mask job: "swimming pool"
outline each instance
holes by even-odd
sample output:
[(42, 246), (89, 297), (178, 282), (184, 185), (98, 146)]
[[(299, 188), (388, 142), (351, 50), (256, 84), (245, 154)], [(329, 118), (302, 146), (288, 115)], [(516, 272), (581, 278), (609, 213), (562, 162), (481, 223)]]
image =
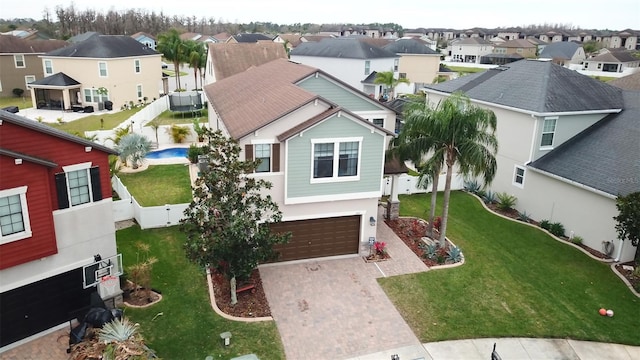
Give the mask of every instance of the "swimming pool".
[(178, 147), (180, 148), (168, 148), (149, 152), (146, 156), (147, 159), (155, 159), (178, 158), (186, 158), (187, 154), (188, 148)]

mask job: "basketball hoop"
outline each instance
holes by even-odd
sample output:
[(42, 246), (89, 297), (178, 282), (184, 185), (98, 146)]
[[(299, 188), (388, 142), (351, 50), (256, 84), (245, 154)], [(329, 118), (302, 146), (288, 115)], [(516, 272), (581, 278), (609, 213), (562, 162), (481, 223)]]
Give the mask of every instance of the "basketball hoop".
[(120, 289), (119, 288), (119, 279), (117, 276), (109, 275), (101, 278), (98, 287), (98, 292), (102, 298), (107, 298), (112, 297), (116, 295)]

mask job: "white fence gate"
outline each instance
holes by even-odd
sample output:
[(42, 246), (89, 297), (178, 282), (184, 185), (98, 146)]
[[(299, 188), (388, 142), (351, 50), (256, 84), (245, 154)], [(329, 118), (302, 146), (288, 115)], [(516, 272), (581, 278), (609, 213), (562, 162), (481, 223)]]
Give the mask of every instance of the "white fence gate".
[[(426, 193), (431, 192), (431, 185), (426, 189), (419, 188), (417, 185), (419, 177), (406, 174), (402, 174), (397, 177), (397, 185), (396, 183), (397, 194), (403, 194), (408, 195), (418, 193)], [(463, 177), (456, 173), (454, 173), (452, 177), (451, 190), (459, 190), (463, 189), (464, 181)], [(385, 176), (383, 183), (383, 187), (382, 191), (385, 196), (391, 195), (392, 180), (392, 176)], [(439, 176), (438, 191), (444, 191), (446, 177), (446, 173)]]

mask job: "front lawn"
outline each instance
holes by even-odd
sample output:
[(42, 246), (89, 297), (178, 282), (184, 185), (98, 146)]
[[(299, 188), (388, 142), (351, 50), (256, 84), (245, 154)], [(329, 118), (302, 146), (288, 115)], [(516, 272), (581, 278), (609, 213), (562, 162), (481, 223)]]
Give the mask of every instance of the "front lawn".
[[(153, 265), (152, 276), (152, 288), (162, 292), (163, 300), (145, 309), (126, 308), (125, 315), (135, 322), (140, 324), (142, 334), (150, 347), (163, 359), (203, 359), (210, 355), (217, 359), (227, 359), (254, 352), (260, 359), (284, 359), (284, 353), (275, 322), (246, 323), (227, 320), (217, 315), (211, 307), (204, 270), (187, 260), (183, 248), (185, 238), (178, 227), (144, 230), (135, 226), (116, 232), (118, 251), (123, 254), (125, 270), (136, 262), (137, 254), (136, 243), (141, 242), (149, 245), (150, 249), (149, 255), (157, 258), (158, 262)], [(232, 334), (230, 346), (223, 346), (219, 334), (230, 330)]]
[[(193, 116), (196, 112), (174, 112), (170, 110), (167, 110), (163, 112), (154, 119), (153, 122), (159, 125), (186, 124), (192, 124), (195, 119), (198, 119), (200, 124), (205, 125), (208, 121), (208, 114), (207, 109), (203, 109), (199, 112), (199, 116)], [(150, 122), (144, 126), (150, 126)]]
[(19, 109), (33, 108), (30, 96), (26, 96), (18, 97), (12, 96), (10, 97), (0, 97), (0, 109), (11, 106), (18, 106)]
[[(640, 339), (637, 335), (637, 320), (640, 316), (640, 302), (607, 265), (592, 259), (577, 249), (557, 241), (535, 228), (501, 218), (485, 210), (475, 197), (461, 192), (453, 192), (451, 199), (447, 236), (465, 252), (465, 265), (453, 269), (435, 270), (424, 273), (380, 279), (380, 284), (422, 342), (470, 338), (499, 337), (529, 337), (562, 338), (640, 345)], [(428, 217), (430, 194), (400, 196), (400, 211), (402, 216)], [(615, 316), (611, 318), (599, 316), (598, 311), (601, 307), (614, 310)], [(440, 193), (437, 211), (441, 213), (442, 197)]]
[(184, 164), (174, 164), (172, 165), (151, 165), (144, 171), (133, 173), (118, 173), (118, 177), (141, 206), (161, 206), (167, 204), (175, 204), (190, 203), (192, 199), (191, 184), (188, 166)]

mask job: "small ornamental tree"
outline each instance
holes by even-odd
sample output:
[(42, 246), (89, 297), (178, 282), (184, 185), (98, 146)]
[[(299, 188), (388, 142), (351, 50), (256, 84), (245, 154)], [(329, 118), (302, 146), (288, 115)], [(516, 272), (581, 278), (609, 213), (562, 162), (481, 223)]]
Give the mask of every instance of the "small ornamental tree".
[(277, 205), (269, 195), (263, 195), (262, 190), (271, 188), (271, 183), (251, 175), (259, 165), (259, 161), (241, 161), (239, 157), (241, 148), (236, 141), (223, 136), (221, 132), (205, 129), (204, 134), (205, 142), (204, 153), (208, 158), (208, 167), (195, 182), (193, 200), (185, 212), (185, 217), (181, 222), (181, 228), (187, 237), (185, 248), (188, 259), (204, 267), (215, 267), (229, 279), (231, 287), (231, 305), (236, 304), (236, 281), (242, 281), (247, 279), (260, 262), (276, 259), (277, 254), (273, 248), (274, 244), (285, 243), (291, 234), (271, 233), (269, 224), (281, 221), (282, 215)]
[[(616, 222), (615, 228), (620, 239), (625, 240), (630, 240), (633, 246), (637, 247), (640, 241), (640, 191), (623, 196), (619, 196), (616, 200), (616, 206), (619, 212), (617, 216), (613, 217)], [(640, 255), (636, 248), (636, 253), (635, 260), (638, 265), (640, 262)]]

